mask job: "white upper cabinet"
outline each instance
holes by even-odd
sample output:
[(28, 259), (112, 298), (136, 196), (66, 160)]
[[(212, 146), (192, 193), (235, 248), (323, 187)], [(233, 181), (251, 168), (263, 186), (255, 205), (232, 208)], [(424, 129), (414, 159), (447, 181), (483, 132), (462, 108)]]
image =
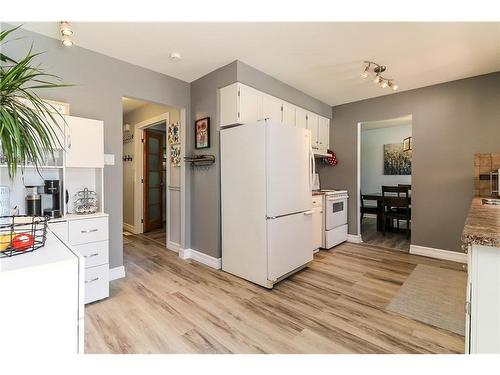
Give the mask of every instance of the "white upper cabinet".
[(263, 119), (267, 119), (275, 123), (282, 123), (282, 103), (284, 102), (279, 99), (269, 95), (263, 94)]
[(219, 93), (220, 103), (220, 126), (222, 127), (236, 124), (240, 124), (260, 121), (266, 119), (275, 122), (311, 130), (311, 144), (314, 150), (321, 151), (326, 151), (329, 147), (329, 119), (294, 105), (283, 100), (237, 82), (220, 89)]
[(318, 126), (319, 116), (311, 112), (307, 112), (307, 127), (311, 132), (311, 145), (313, 149), (319, 149), (318, 134)]
[(321, 116), (319, 117), (318, 126), (318, 149), (326, 151), (329, 147), (330, 122), (330, 119)]
[(296, 114), (296, 125), (297, 127), (307, 129), (307, 111), (301, 108), (297, 107), (295, 112)]
[(248, 86), (239, 83), (235, 83), (220, 89), (220, 127), (231, 125), (258, 121), (262, 119), (262, 110), (263, 100), (262, 93)]
[(68, 126), (66, 130), (66, 140), (65, 167), (92, 168), (104, 168), (104, 136), (103, 121), (82, 118), (71, 116), (66, 116), (66, 121)]
[(287, 125), (296, 126), (296, 107), (293, 105), (286, 102), (283, 102), (283, 111), (282, 120), (283, 124)]

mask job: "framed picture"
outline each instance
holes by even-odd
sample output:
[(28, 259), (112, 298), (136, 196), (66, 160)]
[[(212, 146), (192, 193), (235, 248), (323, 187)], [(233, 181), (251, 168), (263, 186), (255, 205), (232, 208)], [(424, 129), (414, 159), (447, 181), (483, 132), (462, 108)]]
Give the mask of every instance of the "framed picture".
[(403, 141), (403, 151), (411, 151), (412, 149), (412, 138), (411, 136), (406, 138)]
[(201, 149), (210, 148), (210, 118), (206, 117), (195, 121), (195, 149)]
[(412, 175), (412, 151), (403, 151), (403, 143), (397, 143), (395, 144), (384, 144), (383, 149), (383, 167), (384, 175)]

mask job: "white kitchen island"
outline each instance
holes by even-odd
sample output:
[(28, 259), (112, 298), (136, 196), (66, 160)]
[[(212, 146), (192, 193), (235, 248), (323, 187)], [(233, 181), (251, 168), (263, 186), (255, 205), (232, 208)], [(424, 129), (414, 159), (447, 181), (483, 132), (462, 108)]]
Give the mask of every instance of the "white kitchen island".
[(83, 259), (62, 242), (58, 237), (49, 230), (45, 246), (32, 252), (8, 258), (0, 258), (0, 346), (2, 350), (0, 357), (20, 352), (42, 354), (72, 354), (83, 353), (84, 325), (83, 281)]

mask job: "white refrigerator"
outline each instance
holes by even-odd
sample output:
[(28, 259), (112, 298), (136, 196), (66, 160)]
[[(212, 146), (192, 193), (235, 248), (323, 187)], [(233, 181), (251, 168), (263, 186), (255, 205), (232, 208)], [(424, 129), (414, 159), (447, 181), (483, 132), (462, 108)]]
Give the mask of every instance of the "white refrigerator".
[(220, 130), (221, 166), (221, 210), (222, 232), (222, 270), (271, 289), (274, 284), (290, 274), (304, 267), (313, 259), (312, 224), (312, 208), (311, 189), (314, 173), (314, 157), (312, 153), (309, 130), (265, 121), (261, 121)]

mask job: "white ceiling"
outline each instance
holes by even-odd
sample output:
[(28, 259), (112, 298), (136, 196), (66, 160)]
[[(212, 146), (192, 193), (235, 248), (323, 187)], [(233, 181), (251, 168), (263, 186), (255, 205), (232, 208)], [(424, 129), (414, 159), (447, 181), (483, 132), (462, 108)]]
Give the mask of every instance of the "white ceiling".
[(401, 126), (412, 125), (412, 115), (409, 115), (397, 118), (376, 121), (364, 122), (361, 129), (363, 131), (376, 129), (383, 128), (396, 127)]
[[(363, 60), (371, 60), (387, 66), (386, 77), (395, 79), (401, 91), (483, 74), (500, 70), (500, 23), (362, 23), (344, 22), (314, 23), (310, 22), (266, 23), (245, 22), (235, 23), (186, 23), (145, 23), (117, 22), (113, 23), (79, 22), (73, 24), (75, 44), (134, 64), (190, 82), (226, 64), (238, 59), (298, 89), (331, 105), (336, 105), (392, 93), (387, 89), (382, 89), (371, 82), (360, 78)], [(59, 39), (58, 23), (25, 23), (24, 28)], [(168, 56), (173, 51), (182, 54), (182, 61), (172, 62)]]

